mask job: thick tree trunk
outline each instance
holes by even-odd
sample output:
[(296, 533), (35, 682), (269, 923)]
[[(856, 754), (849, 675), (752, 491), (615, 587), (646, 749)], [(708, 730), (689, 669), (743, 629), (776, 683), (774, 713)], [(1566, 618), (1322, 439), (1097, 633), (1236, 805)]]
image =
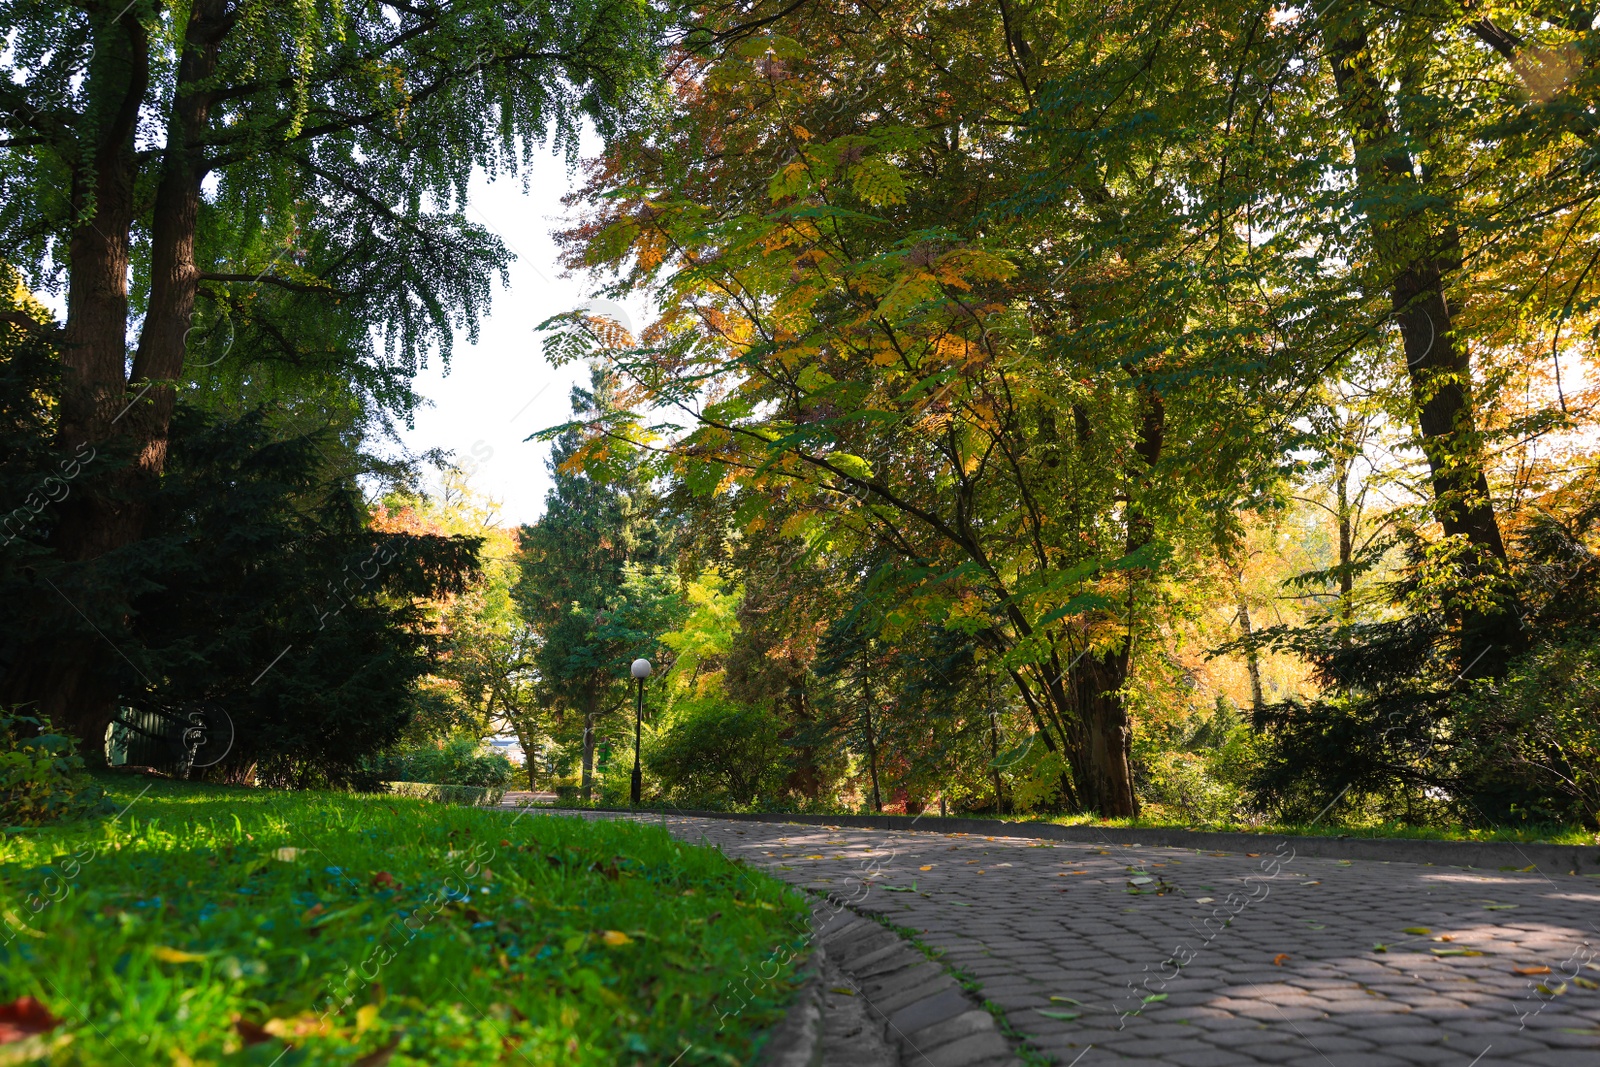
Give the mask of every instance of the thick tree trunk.
[[(65, 375), (58, 437), (66, 452), (86, 446), (128, 463), (86, 475), (61, 507), (51, 547), (64, 563), (86, 563), (139, 540), (149, 497), (165, 466), (168, 430), (199, 278), (193, 257), (204, 166), (196, 149), (208, 122), (211, 94), (195, 90), (214, 75), (221, 39), (231, 24), (224, 0), (199, 0), (188, 21), (153, 218), (149, 301), (130, 379), (126, 376), (129, 250), (137, 169), (132, 138), (148, 80), (148, 50), (144, 30), (130, 12), (97, 36), (90, 97), (120, 102), (92, 164), (74, 173), (73, 204), (83, 222), (72, 232), (67, 320), (61, 349)], [(72, 590), (58, 590), (66, 605), (103, 631), (28, 649), (3, 687), (4, 699), (32, 704), (81, 742), (87, 760), (98, 764), (105, 732), (126, 677), (122, 673), (126, 625), (112, 588), (85, 602)]]
[[(145, 32), (133, 14), (125, 12), (119, 19), (94, 26), (95, 55), (86, 87), (99, 141), (83, 143), (72, 175), (70, 196), (77, 223), (70, 234), (67, 316), (60, 347), (64, 376), (57, 438), (64, 454), (95, 454), (58, 509), (51, 547), (64, 563), (86, 563), (136, 538), (139, 520), (127, 473), (110, 466), (127, 401), (125, 372), (130, 236), (134, 212), (136, 166), (133, 139), (140, 107), (148, 85), (148, 50)], [(40, 640), (22, 650), (0, 688), (0, 702), (30, 705), (81, 742), (90, 764), (103, 763), (103, 744), (125, 668), (118, 643), (121, 615), (114, 595), (96, 591), (99, 583), (88, 581), (38, 590), (34, 609), (46, 620)], [(95, 624), (112, 629), (103, 637), (91, 632)]]
[[(1085, 805), (1107, 817), (1135, 817), (1140, 811), (1133, 780), (1131, 754), (1132, 730), (1122, 692), (1129, 678), (1136, 625), (1137, 572), (1129, 572), (1126, 628), (1117, 648), (1082, 655), (1070, 671), (1073, 703), (1083, 727), (1079, 789)], [(1165, 425), (1164, 401), (1151, 386), (1139, 384), (1140, 414), (1139, 436), (1134, 449), (1139, 461), (1129, 470), (1125, 550), (1130, 556), (1152, 543), (1154, 527), (1141, 504), (1142, 491), (1162, 454)]]
[[(1435, 516), (1447, 536), (1463, 538), (1471, 550), (1461, 564), (1488, 578), (1496, 573), (1507, 557), (1488, 488), (1481, 448), (1476, 435), (1469, 352), (1456, 333), (1445, 287), (1447, 275), (1458, 266), (1459, 245), (1449, 222), (1423, 206), (1396, 209), (1377, 207), (1367, 211), (1374, 262), (1389, 289), (1391, 311), (1400, 328), (1418, 429), (1429, 468)], [(1356, 156), (1357, 185), (1365, 201), (1382, 206), (1393, 201), (1393, 185), (1416, 194), (1405, 199), (1429, 203), (1413, 158), (1398, 135), (1382, 84), (1372, 69), (1367, 32), (1356, 11), (1344, 8), (1318, 13)], [(1520, 642), (1512, 612), (1465, 613), (1461, 619), (1463, 676), (1488, 677), (1502, 675), (1511, 652)]]

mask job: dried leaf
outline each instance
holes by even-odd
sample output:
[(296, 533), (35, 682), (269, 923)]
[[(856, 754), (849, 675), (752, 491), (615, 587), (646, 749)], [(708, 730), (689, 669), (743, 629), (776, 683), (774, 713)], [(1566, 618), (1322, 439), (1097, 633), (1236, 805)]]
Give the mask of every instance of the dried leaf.
[(1550, 967), (1543, 965), (1533, 965), (1531, 966), (1517, 966), (1512, 968), (1512, 973), (1523, 976), (1544, 975), (1552, 973)]
[(208, 958), (204, 955), (192, 953), (164, 946), (156, 946), (151, 949), (151, 955), (163, 962), (174, 963), (184, 963), (201, 962)]
[(1272, 963), (1276, 966), (1282, 966), (1284, 963), (1292, 958), (1288, 953), (1279, 953), (1273, 957)]
[(33, 996), (22, 996), (5, 1005), (0, 1005), (0, 1044), (18, 1041), (31, 1035), (45, 1033), (59, 1025), (62, 1020), (56, 1018)]

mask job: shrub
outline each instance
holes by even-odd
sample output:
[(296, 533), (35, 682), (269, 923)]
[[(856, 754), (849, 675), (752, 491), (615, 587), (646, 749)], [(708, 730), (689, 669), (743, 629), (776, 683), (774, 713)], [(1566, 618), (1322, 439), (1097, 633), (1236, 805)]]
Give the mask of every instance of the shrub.
[(775, 794), (783, 782), (785, 748), (779, 738), (783, 723), (766, 708), (735, 703), (719, 696), (681, 703), (663, 728), (652, 737), (644, 755), (650, 769), (671, 802), (680, 806), (717, 808), (752, 804), (758, 796)]
[(38, 825), (93, 808), (103, 803), (103, 791), (92, 783), (72, 739), (52, 731), (49, 720), (15, 713), (0, 713), (0, 818), (8, 825)]
[(483, 751), (479, 742), (467, 737), (449, 739), (440, 746), (424, 745), (388, 753), (372, 763), (373, 772), (384, 780), (459, 786), (497, 787), (503, 789), (514, 783), (515, 767), (503, 754)]
[(1470, 808), (1464, 815), (1478, 814), (1498, 823), (1539, 822), (1580, 822), (1592, 828), (1600, 821), (1600, 643), (1594, 633), (1581, 633), (1559, 644), (1541, 647), (1514, 661), (1506, 677), (1496, 684), (1477, 681), (1469, 692), (1453, 702), (1453, 734), (1465, 741), (1454, 749), (1458, 789)]
[(1213, 775), (1211, 755), (1196, 752), (1166, 751), (1150, 756), (1143, 765), (1144, 779), (1140, 792), (1150, 805), (1189, 821), (1208, 822), (1226, 822), (1235, 815), (1240, 793)]

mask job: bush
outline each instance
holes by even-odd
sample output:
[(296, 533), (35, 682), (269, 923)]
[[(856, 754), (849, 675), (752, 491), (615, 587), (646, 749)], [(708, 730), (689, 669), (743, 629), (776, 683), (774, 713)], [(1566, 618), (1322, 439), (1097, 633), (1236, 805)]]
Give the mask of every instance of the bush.
[(72, 738), (52, 732), (49, 720), (13, 713), (0, 713), (0, 817), (8, 826), (39, 825), (102, 805), (104, 792), (89, 779)]
[(514, 782), (516, 767), (502, 754), (483, 751), (481, 745), (473, 739), (460, 737), (449, 740), (440, 746), (423, 745), (386, 754), (372, 763), (373, 773), (385, 780), (458, 786), (497, 787), (503, 790)]
[(446, 785), (400, 781), (387, 783), (392, 794), (467, 806), (490, 807), (498, 806), (504, 798), (505, 789), (501, 787)]
[(776, 794), (783, 781), (785, 748), (779, 738), (783, 723), (766, 708), (738, 704), (722, 697), (680, 703), (665, 726), (651, 739), (644, 756), (651, 774), (658, 780), (669, 801), (678, 806), (714, 808), (750, 805), (760, 796)]
[(1539, 648), (1513, 662), (1507, 676), (1497, 684), (1477, 681), (1469, 692), (1453, 702), (1453, 732), (1459, 739), (1472, 739), (1454, 749), (1460, 793), (1468, 804), (1467, 817), (1476, 814), (1498, 823), (1540, 822), (1578, 822), (1593, 828), (1600, 820), (1600, 638), (1600, 634), (1574, 634), (1563, 643)]
[[(1144, 779), (1140, 793), (1152, 808), (1187, 821), (1214, 823), (1227, 822), (1235, 816), (1240, 797), (1238, 792), (1213, 774), (1211, 756), (1197, 752), (1167, 751), (1152, 755), (1143, 765)], [(1159, 813), (1152, 811), (1147, 813), (1153, 816)]]

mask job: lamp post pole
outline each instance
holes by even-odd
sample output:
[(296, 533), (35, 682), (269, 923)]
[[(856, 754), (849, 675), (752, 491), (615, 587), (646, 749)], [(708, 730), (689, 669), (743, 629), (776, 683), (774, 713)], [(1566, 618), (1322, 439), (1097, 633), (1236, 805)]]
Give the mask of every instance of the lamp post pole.
[(645, 680), (651, 673), (652, 668), (648, 660), (641, 658), (632, 663), (630, 673), (638, 682), (636, 706), (635, 739), (635, 756), (632, 773), (631, 786), (631, 805), (637, 807), (641, 802), (642, 781), (640, 757), (640, 747), (643, 699)]

